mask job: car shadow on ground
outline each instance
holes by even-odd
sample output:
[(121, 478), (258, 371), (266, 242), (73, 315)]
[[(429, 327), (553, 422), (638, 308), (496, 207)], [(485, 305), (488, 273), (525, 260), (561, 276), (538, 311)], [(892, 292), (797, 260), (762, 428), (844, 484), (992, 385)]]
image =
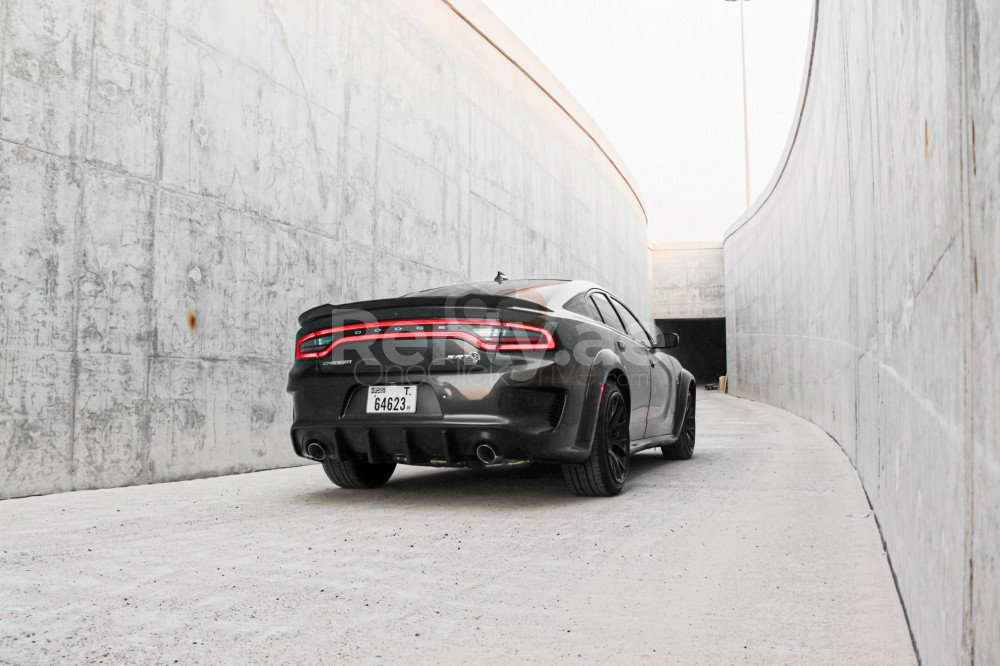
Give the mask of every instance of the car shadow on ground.
[[(325, 486), (295, 495), (298, 500), (308, 504), (324, 503), (333, 504), (346, 503), (356, 505), (360, 499), (375, 500), (382, 506), (396, 503), (409, 505), (416, 504), (438, 505), (451, 501), (472, 502), (490, 504), (498, 501), (507, 506), (514, 505), (567, 504), (591, 499), (575, 495), (564, 480), (562, 472), (558, 465), (533, 464), (507, 467), (456, 469), (398, 467), (396, 474), (384, 487), (376, 490), (346, 490), (331, 485), (322, 470), (316, 465), (317, 483)], [(663, 459), (658, 450), (633, 454), (624, 492), (628, 493), (630, 484), (647, 475), (663, 471), (674, 462)]]

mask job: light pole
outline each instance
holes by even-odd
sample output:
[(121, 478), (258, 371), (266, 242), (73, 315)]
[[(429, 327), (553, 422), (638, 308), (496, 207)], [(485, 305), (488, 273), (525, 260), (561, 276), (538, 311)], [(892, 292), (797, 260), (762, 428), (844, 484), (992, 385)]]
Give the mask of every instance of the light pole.
[(741, 68), (742, 72), (743, 110), (744, 132), (745, 172), (746, 204), (748, 210), (751, 204), (751, 193), (750, 170), (748, 114), (748, 104), (747, 87), (746, 66), (745, 35), (743, 5), (746, 0), (725, 0), (728, 2), (738, 2), (740, 13)]

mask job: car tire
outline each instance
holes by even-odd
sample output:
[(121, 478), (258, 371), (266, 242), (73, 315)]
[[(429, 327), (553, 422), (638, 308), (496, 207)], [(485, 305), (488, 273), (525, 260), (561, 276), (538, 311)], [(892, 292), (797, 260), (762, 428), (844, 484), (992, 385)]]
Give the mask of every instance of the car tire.
[(695, 445), (696, 429), (695, 409), (696, 403), (694, 391), (692, 389), (684, 417), (679, 438), (675, 443), (661, 447), (663, 458), (670, 460), (689, 460), (693, 455)]
[(619, 386), (612, 380), (605, 384), (598, 413), (598, 421), (589, 457), (584, 463), (563, 465), (563, 474), (569, 486), (580, 496), (601, 497), (613, 496), (620, 493), (627, 477), (630, 462), (629, 417), (628, 405)]
[(337, 486), (347, 489), (372, 489), (382, 487), (392, 475), (396, 467), (396, 463), (372, 463), (361, 460), (333, 460), (328, 458), (323, 460), (322, 465), (329, 479)]

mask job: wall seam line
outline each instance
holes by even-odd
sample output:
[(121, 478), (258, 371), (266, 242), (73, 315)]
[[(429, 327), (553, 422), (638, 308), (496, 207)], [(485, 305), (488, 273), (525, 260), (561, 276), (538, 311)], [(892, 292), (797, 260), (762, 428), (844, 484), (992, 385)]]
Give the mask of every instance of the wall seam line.
[[(169, 80), (170, 13), (171, 14), (170, 0), (163, 0), (163, 32), (160, 39), (162, 66), (160, 85), (159, 116), (156, 129), (157, 151), (152, 180), (153, 198), (151, 209), (150, 247), (150, 298), (147, 323), (150, 339), (150, 353), (146, 361), (146, 379), (144, 389), (144, 397), (147, 408), (151, 405), (151, 393), (153, 372), (158, 356), (159, 337), (156, 313), (158, 309), (156, 301), (157, 275), (157, 256), (156, 252), (157, 228), (161, 220), (164, 190), (163, 185)], [(146, 439), (145, 459), (143, 463), (143, 470), (147, 475), (147, 484), (154, 476), (152, 466), (152, 414), (147, 413), (146, 425), (149, 435)]]
[(10, 22), (9, 18), (10, 12), (9, 3), (5, 0), (0, 0), (0, 13), (3, 13), (0, 17), (0, 41), (4, 46), (0, 55), (0, 127), (2, 127), (3, 109), (3, 96), (5, 76), (7, 44), (11, 38), (9, 26)]
[(975, 546), (975, 414), (972, 408), (975, 397), (971, 389), (974, 376), (970, 362), (974, 343), (973, 326), (974, 298), (970, 278), (972, 196), (972, 177), (967, 151), (966, 139), (970, 120), (968, 65), (969, 0), (959, 0), (957, 3), (960, 47), (959, 52), (959, 133), (958, 149), (960, 188), (959, 200), (961, 229), (963, 306), (966, 323), (963, 344), (963, 389), (964, 463), (966, 506), (964, 551), (966, 571), (966, 588), (963, 592), (962, 641), (967, 642), (966, 655), (971, 666), (975, 666), (975, 588), (974, 584)]
[[(89, 3), (91, 14), (90, 66), (86, 106), (86, 121), (83, 127), (81, 145), (76, 146), (77, 157), (69, 156), (69, 160), (73, 167), (80, 186), (74, 223), (73, 248), (72, 254), (74, 275), (79, 275), (83, 251), (81, 236), (84, 224), (86, 200), (86, 155), (91, 133), (90, 125), (96, 62), (97, 0)], [(79, 350), (80, 298), (80, 286), (78, 280), (74, 282), (72, 324), (72, 354), (70, 375), (72, 387), (70, 393), (69, 418), (69, 477), (70, 490), (77, 490), (76, 478), (77, 408), (80, 369)], [(71, 152), (75, 148), (70, 146)]]

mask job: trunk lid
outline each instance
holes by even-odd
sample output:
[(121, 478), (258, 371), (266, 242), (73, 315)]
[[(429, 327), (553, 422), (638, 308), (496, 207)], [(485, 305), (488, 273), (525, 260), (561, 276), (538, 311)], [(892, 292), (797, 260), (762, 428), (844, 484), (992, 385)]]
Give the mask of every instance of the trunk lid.
[[(548, 308), (532, 301), (486, 294), (473, 294), (462, 298), (414, 297), (367, 301), (335, 306), (326, 304), (304, 312), (298, 319), (302, 327), (297, 337), (297, 359), (301, 361), (314, 360), (321, 372), (332, 374), (377, 375), (415, 379), (427, 373), (488, 371), (493, 367), (496, 356), (512, 338), (503, 336), (517, 335), (531, 342), (536, 334), (524, 329), (525, 322), (541, 323)], [(504, 322), (513, 322), (510, 328), (504, 326)]]

